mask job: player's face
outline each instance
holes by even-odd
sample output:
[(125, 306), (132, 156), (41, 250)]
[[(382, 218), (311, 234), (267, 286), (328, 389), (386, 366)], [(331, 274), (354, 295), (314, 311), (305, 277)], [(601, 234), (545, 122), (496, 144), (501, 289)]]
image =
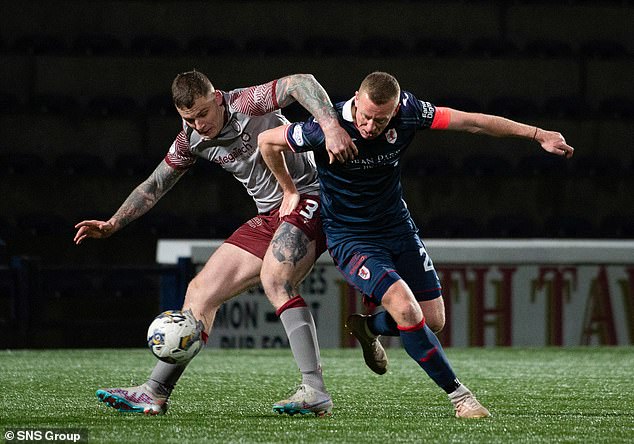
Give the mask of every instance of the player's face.
[(178, 112), (185, 121), (187, 125), (194, 129), (205, 139), (211, 139), (216, 137), (220, 132), (224, 124), (224, 111), (221, 98), (213, 92), (204, 97), (198, 97), (191, 108), (185, 109), (176, 108)]
[(373, 139), (379, 136), (386, 127), (391, 119), (396, 113), (398, 106), (398, 101), (390, 102), (380, 105), (373, 103), (368, 96), (367, 92), (357, 92), (355, 94), (355, 103), (354, 122), (361, 135), (365, 139)]

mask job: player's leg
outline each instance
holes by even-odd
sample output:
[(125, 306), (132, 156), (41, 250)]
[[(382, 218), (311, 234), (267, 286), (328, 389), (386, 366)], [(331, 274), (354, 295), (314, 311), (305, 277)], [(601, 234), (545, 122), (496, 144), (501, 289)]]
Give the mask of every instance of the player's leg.
[(376, 295), (381, 298), (381, 303), (397, 323), (402, 343), (406, 351), (420, 366), (436, 384), (446, 392), (454, 406), (457, 417), (472, 418), (478, 418), (490, 416), (488, 410), (480, 404), (469, 390), (457, 378), (448, 360), (440, 343), (434, 333), (427, 327), (423, 313), (418, 302), (405, 282), (401, 279), (391, 284), (383, 296)]
[[(384, 270), (394, 270), (395, 266), (390, 254), (386, 254), (376, 245), (358, 242), (337, 245), (331, 249), (331, 254), (339, 270), (350, 285), (362, 293), (370, 301), (378, 305), (377, 301), (372, 296), (376, 289), (390, 272), (385, 273)], [(371, 330), (367, 321), (373, 317), (357, 314), (352, 314), (347, 319), (346, 326), (358, 341), (361, 346), (365, 363), (372, 371), (378, 374), (386, 374), (388, 366), (388, 360), (386, 352), (379, 340), (380, 332)], [(396, 325), (390, 316), (380, 318), (392, 321), (396, 330)]]
[[(212, 255), (203, 268), (192, 280), (188, 286), (182, 310), (191, 310), (197, 320), (202, 320), (205, 330), (205, 337), (210, 334), (217, 311), (223, 303), (258, 283), (262, 260), (252, 254), (233, 244), (223, 243)], [(147, 383), (156, 393), (166, 396), (170, 395), (176, 383), (188, 364), (170, 364), (162, 361), (158, 361)]]
[[(291, 350), (302, 376), (302, 383), (297, 392), (288, 399), (280, 401), (274, 405), (274, 410), (280, 413), (315, 413), (319, 415), (328, 414), (332, 409), (332, 402), (323, 381), (319, 348), (314, 320), (311, 313), (299, 292), (299, 285), (312, 268), (317, 256), (324, 250), (316, 245), (323, 243), (323, 236), (318, 219), (317, 207), (313, 206), (319, 201), (311, 199), (303, 199), (297, 209), (281, 223), (274, 234), (264, 259), (261, 274), (261, 282), (267, 296), (275, 308), (288, 337)], [(312, 211), (305, 211), (306, 205), (311, 205)]]
[[(223, 243), (209, 259), (201, 271), (189, 284), (185, 298), (183, 309), (191, 309), (196, 318), (203, 321), (206, 333), (210, 333), (217, 310), (225, 301), (258, 283), (262, 260), (256, 256), (235, 245)], [(135, 412), (153, 415), (164, 413), (167, 409), (168, 399), (176, 383), (188, 364), (171, 364), (158, 360), (148, 380), (140, 386), (124, 388), (101, 389), (97, 391), (98, 398), (110, 406), (124, 412)]]
[[(392, 242), (390, 247), (396, 258), (394, 265), (399, 274), (408, 284), (418, 301), (429, 328), (435, 333), (439, 332), (444, 326), (445, 320), (444, 302), (441, 294), (440, 283), (432, 262), (422, 242), (418, 236), (414, 235), (408, 239)], [(354, 314), (349, 317), (347, 323), (349, 328), (362, 345), (369, 367), (378, 373), (377, 369), (384, 368), (383, 358), (387, 357), (378, 339), (381, 336), (400, 336), (397, 324), (387, 311), (380, 311), (372, 315), (366, 316), (359, 314)], [(377, 356), (373, 360), (372, 356)]]

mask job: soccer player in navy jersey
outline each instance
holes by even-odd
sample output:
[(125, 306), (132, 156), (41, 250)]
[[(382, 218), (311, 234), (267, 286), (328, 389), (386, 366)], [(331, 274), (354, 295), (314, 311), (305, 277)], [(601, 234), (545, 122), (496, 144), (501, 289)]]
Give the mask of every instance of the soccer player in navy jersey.
[(281, 217), (293, 210), (299, 201), (299, 196), (288, 173), (291, 167), (285, 164), (283, 153), (290, 150), (296, 153), (314, 151), (321, 188), (322, 220), (330, 253), (343, 276), (369, 300), (386, 310), (372, 316), (351, 315), (347, 323), (362, 346), (366, 363), (375, 373), (384, 374), (387, 369), (387, 357), (378, 339), (380, 335), (400, 336), (404, 348), (438, 386), (445, 390), (454, 406), (456, 417), (477, 418), (490, 416), (489, 412), (457, 378), (434, 332), (444, 326), (444, 306), (439, 279), (404, 200), (400, 176), (402, 156), (414, 138), (416, 131), (424, 129), (465, 131), (499, 137), (517, 137), (536, 141), (548, 152), (566, 157), (572, 156), (573, 148), (567, 145), (561, 134), (490, 115), (463, 112), (422, 101), (409, 92), (401, 90), (397, 80), (389, 73), (375, 72), (366, 77), (351, 100), (336, 105), (340, 124), (348, 132), (358, 149), (358, 155), (344, 163), (329, 163), (323, 133), (314, 117), (305, 122), (282, 126), (261, 133), (258, 142), (263, 156), (284, 190), (284, 200), (280, 209)]
[[(293, 395), (272, 405), (277, 413), (322, 415), (331, 413), (333, 403), (324, 385), (314, 319), (297, 288), (326, 247), (320, 220), (319, 186), (312, 154), (288, 159), (294, 170), (292, 179), (302, 195), (298, 207), (281, 218), (277, 214), (284, 195), (262, 158), (255, 142), (262, 131), (288, 122), (278, 109), (297, 101), (319, 119), (326, 136), (332, 161), (344, 161), (357, 153), (349, 135), (339, 125), (336, 113), (325, 91), (311, 74), (295, 74), (254, 86), (225, 92), (216, 90), (205, 75), (195, 70), (177, 75), (172, 84), (172, 94), (175, 106), (182, 119), (182, 128), (163, 159), (151, 175), (133, 191), (108, 221), (88, 220), (78, 223), (74, 241), (79, 244), (88, 238), (107, 238), (147, 212), (172, 188), (199, 159), (215, 162), (241, 182), (256, 204), (258, 214), (238, 228), (211, 256), (201, 271), (188, 285), (182, 310), (190, 310), (200, 323), (203, 339), (211, 332), (217, 310), (225, 302), (258, 283), (261, 275), (266, 295), (274, 306), (288, 337), (291, 350), (302, 375), (302, 383)], [(153, 415), (165, 413), (172, 390), (185, 369), (187, 364), (171, 364), (159, 361), (146, 382), (140, 386), (97, 390), (99, 400), (118, 410)]]

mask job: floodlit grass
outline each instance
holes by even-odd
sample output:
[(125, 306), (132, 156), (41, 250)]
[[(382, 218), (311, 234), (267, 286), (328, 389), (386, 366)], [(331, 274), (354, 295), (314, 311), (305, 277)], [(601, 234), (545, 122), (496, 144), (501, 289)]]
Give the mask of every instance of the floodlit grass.
[(101, 387), (137, 385), (145, 380), (155, 361), (147, 349), (101, 350), (0, 351), (0, 427), (3, 432), (13, 427), (30, 428), (85, 429), (90, 442), (249, 443), (253, 442), (288, 443), (382, 443), (402, 442), (424, 443), (529, 443), (576, 442), (613, 443), (634, 442), (634, 347), (615, 348), (533, 349), (448, 349), (448, 355), (460, 379), (473, 390), (494, 416), (483, 420), (456, 420), (448, 399), (401, 349), (389, 349), (391, 371), (380, 377), (365, 367), (359, 350), (323, 350), (322, 355), (326, 382), (336, 404), (333, 417), (281, 416), (271, 412), (272, 403), (284, 397), (300, 379), (289, 350), (205, 350), (190, 365), (173, 395), (168, 415), (156, 417), (119, 413), (96, 401), (95, 390)]

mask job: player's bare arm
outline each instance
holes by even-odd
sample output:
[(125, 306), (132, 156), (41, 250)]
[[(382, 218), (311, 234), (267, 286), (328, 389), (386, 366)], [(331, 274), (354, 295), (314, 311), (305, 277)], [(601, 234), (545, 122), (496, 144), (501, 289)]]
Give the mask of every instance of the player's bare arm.
[(449, 125), (446, 129), (470, 132), (476, 134), (484, 134), (495, 137), (517, 137), (537, 141), (543, 149), (550, 153), (569, 158), (574, 154), (574, 148), (567, 144), (563, 136), (559, 132), (546, 130), (542, 129), (538, 127), (517, 122), (512, 120), (497, 116), (477, 113), (469, 113), (450, 109), (451, 115)]
[(147, 212), (165, 195), (184, 174), (186, 170), (178, 170), (171, 167), (163, 160), (153, 172), (145, 181), (135, 188), (117, 211), (108, 221), (87, 220), (74, 225), (77, 230), (74, 239), (75, 244), (79, 244), (87, 237), (99, 239), (107, 238)]
[(280, 217), (288, 215), (295, 209), (300, 200), (300, 196), (284, 161), (284, 151), (290, 151), (290, 148), (286, 142), (284, 134), (288, 126), (285, 125), (262, 132), (258, 137), (258, 143), (263, 159), (279, 183), (283, 191), (283, 200), (279, 211)]
[(358, 150), (348, 134), (339, 124), (337, 114), (325, 90), (317, 81), (313, 75), (307, 74), (295, 74), (278, 79), (276, 90), (277, 102), (282, 107), (286, 106), (296, 100), (313, 115), (323, 130), (326, 140), (326, 146), (331, 164), (336, 159), (340, 162), (352, 159), (358, 154)]

